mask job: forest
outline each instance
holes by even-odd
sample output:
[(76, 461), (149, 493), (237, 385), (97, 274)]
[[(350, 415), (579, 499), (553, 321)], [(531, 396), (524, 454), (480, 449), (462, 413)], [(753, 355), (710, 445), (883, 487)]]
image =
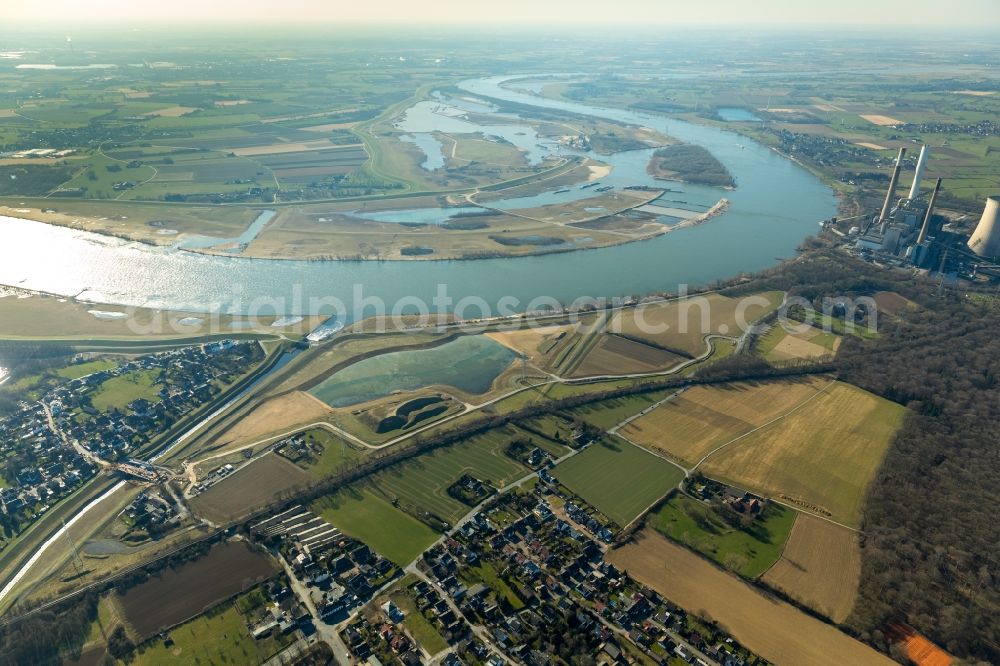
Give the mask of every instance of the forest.
[(736, 184), (734, 178), (725, 166), (705, 148), (691, 144), (675, 144), (656, 149), (646, 170), (657, 179), (676, 180), (689, 183), (734, 188)]
[(843, 379), (907, 405), (909, 414), (874, 483), (865, 509), (862, 590), (851, 624), (865, 630), (879, 626), (898, 617), (958, 655), (995, 662), (1000, 661), (1000, 621), (996, 612), (1000, 599), (996, 568), (1000, 526), (995, 516), (996, 491), (1000, 486), (997, 425), (1000, 421), (1000, 342), (996, 335), (1000, 317), (995, 305), (991, 308), (954, 297), (931, 303), (917, 315), (900, 320), (873, 346), (850, 341), (844, 348), (841, 368)]
[(910, 625), (960, 658), (988, 663), (1000, 663), (1000, 574), (996, 569), (1000, 524), (995, 517), (996, 494), (1000, 484), (1000, 452), (997, 425), (1000, 419), (1000, 302), (995, 296), (949, 288), (939, 291), (939, 285), (905, 273), (879, 269), (833, 250), (818, 250), (767, 272), (752, 283), (752, 289), (784, 288), (810, 299), (817, 305), (824, 296), (860, 296), (893, 289), (919, 306), (893, 315), (880, 313), (878, 338), (870, 341), (847, 335), (836, 360), (841, 379), (908, 406), (907, 416), (869, 492), (863, 513), (862, 572), (860, 595), (847, 629), (888, 653), (885, 629), (896, 622)]

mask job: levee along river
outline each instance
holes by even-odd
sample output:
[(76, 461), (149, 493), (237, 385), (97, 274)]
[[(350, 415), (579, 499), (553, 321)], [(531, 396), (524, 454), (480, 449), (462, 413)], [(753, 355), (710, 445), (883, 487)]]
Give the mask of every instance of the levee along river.
[[(611, 297), (677, 289), (680, 284), (698, 285), (761, 269), (791, 256), (804, 237), (816, 232), (818, 222), (836, 213), (834, 193), (807, 171), (765, 147), (730, 132), (650, 115), (551, 100), (505, 88), (500, 84), (517, 77), (495, 77), (465, 81), (460, 87), (479, 95), (651, 127), (688, 142), (706, 147), (729, 168), (739, 184), (735, 191), (667, 183), (685, 198), (703, 204), (726, 196), (732, 203), (726, 212), (704, 224), (672, 232), (650, 240), (597, 249), (515, 258), (439, 261), (305, 262), (202, 255), (178, 249), (161, 248), (0, 215), (0, 283), (105, 304), (210, 312), (277, 314), (335, 314), (338, 303), (355, 313), (359, 298), (379, 299), (391, 308), (405, 299), (432, 304), (444, 285), (452, 304), (468, 298), (481, 299), (496, 313), (502, 298), (508, 310), (524, 311), (540, 296), (568, 303), (579, 297)], [(615, 168), (608, 182), (643, 184), (646, 151), (634, 151), (636, 155), (621, 154), (607, 161)], [(465, 315), (478, 316), (474, 307)]]

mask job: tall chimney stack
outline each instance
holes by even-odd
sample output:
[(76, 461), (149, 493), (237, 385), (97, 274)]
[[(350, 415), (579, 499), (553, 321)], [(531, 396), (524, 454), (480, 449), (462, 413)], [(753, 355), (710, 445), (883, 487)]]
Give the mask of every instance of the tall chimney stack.
[(907, 198), (911, 201), (915, 199), (919, 194), (920, 186), (923, 176), (927, 159), (929, 156), (929, 150), (927, 146), (923, 145), (920, 151), (910, 190)]
[(941, 186), (942, 180), (941, 178), (937, 178), (935, 186), (930, 198), (922, 226), (916, 242), (918, 245), (924, 242), (928, 233), (936, 199)]
[(887, 222), (898, 183), (900, 173), (903, 160), (907, 149), (903, 146), (899, 151), (895, 167), (893, 171), (883, 207), (879, 216), (879, 222), (882, 227), (881, 231), (884, 233), (884, 229)]

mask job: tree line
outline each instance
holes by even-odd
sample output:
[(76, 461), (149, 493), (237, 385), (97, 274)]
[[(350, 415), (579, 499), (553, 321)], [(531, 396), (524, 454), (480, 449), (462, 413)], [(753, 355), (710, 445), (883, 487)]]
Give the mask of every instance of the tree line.
[[(891, 649), (885, 630), (894, 623), (907, 623), (960, 658), (987, 663), (1000, 661), (1000, 616), (992, 611), (1000, 606), (1000, 575), (996, 570), (1000, 525), (993, 515), (996, 490), (1000, 485), (997, 426), (1000, 413), (1000, 303), (990, 295), (948, 290), (939, 295), (937, 285), (915, 279), (907, 273), (879, 269), (832, 250), (821, 248), (724, 291), (728, 296), (779, 288), (804, 297), (819, 307), (824, 297), (872, 295), (881, 290), (893, 290), (916, 303), (917, 309), (881, 314), (879, 338), (868, 340), (846, 335), (836, 360), (778, 367), (749, 356), (736, 355), (701, 369), (694, 378), (669, 377), (528, 407), (508, 414), (491, 414), (470, 423), (418, 437), (405, 449), (382, 453), (277, 506), (258, 513), (254, 519), (310, 499), (421, 454), (520, 419), (632, 394), (659, 391), (696, 383), (710, 383), (836, 371), (841, 379), (907, 406), (907, 414), (868, 493), (863, 511), (862, 576), (858, 602), (845, 628), (888, 653)], [(11, 629), (0, 640), (0, 665), (11, 652)], [(42, 650), (20, 629), (15, 632), (29, 644), (18, 650)]]
[(879, 338), (870, 341), (846, 335), (835, 361), (840, 379), (907, 406), (907, 414), (868, 493), (863, 510), (862, 571), (859, 597), (846, 628), (882, 650), (892, 652), (885, 630), (895, 623), (908, 624), (963, 660), (1000, 663), (1000, 573), (997, 569), (1000, 525), (994, 514), (1000, 479), (1000, 336), (1000, 301), (993, 292), (947, 289), (940, 292), (938, 283), (916, 278), (908, 272), (879, 269), (834, 250), (820, 249), (762, 274), (756, 281), (729, 290), (728, 294), (781, 288), (806, 298), (818, 306), (824, 297), (872, 295), (881, 290), (893, 290), (916, 304), (897, 313), (879, 313)]

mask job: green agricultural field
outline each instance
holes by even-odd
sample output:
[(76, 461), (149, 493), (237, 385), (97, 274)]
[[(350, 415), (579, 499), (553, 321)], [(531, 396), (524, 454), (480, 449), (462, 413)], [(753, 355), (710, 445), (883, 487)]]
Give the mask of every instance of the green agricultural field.
[(561, 457), (570, 451), (569, 447), (561, 443), (553, 441), (546, 437), (541, 437), (533, 432), (523, 431), (523, 437), (528, 440), (529, 444), (537, 447), (548, 453), (555, 458)]
[(131, 183), (133, 186), (151, 178), (156, 174), (155, 170), (151, 166), (128, 167), (126, 163), (111, 158), (101, 153), (95, 153), (79, 164), (81, 169), (74, 178), (63, 185), (64, 189), (83, 188), (88, 198), (101, 199), (117, 199), (125, 193), (125, 189), (116, 190), (113, 186), (117, 183)]
[(198, 129), (219, 127), (223, 128), (252, 123), (260, 119), (256, 114), (215, 114), (194, 112), (189, 114), (174, 117), (166, 116), (159, 116), (148, 121), (148, 127), (158, 129)]
[(459, 576), (465, 583), (470, 585), (481, 583), (492, 589), (499, 599), (506, 600), (513, 610), (517, 611), (524, 608), (524, 602), (517, 594), (506, 579), (488, 562), (481, 562), (476, 566), (462, 568)]
[(835, 334), (814, 328), (810, 328), (803, 332), (788, 332), (780, 326), (774, 326), (755, 343), (755, 352), (770, 361), (782, 361), (798, 359), (818, 358), (836, 353), (842, 338)]
[(102, 641), (104, 634), (109, 634), (113, 629), (114, 625), (117, 621), (117, 614), (119, 610), (111, 596), (106, 595), (100, 597), (97, 602), (96, 616), (90, 627), (89, 634), (85, 640), (85, 644), (90, 644)]
[(396, 508), (377, 494), (362, 486), (351, 486), (316, 500), (310, 507), (317, 514), (349, 535), (360, 540), (391, 561), (400, 566), (406, 566), (437, 539), (438, 535), (428, 527), (406, 513)]
[(128, 404), (137, 399), (142, 398), (154, 402), (159, 401), (158, 390), (155, 384), (161, 370), (144, 370), (131, 372), (106, 380), (90, 394), (91, 403), (95, 409), (104, 412), (114, 409), (124, 410)]
[(558, 400), (568, 397), (598, 393), (603, 391), (629, 387), (635, 387), (651, 381), (656, 381), (656, 379), (644, 379), (630, 378), (628, 379), (605, 380), (597, 382), (591, 382), (576, 384), (559, 383), (555, 384), (549, 384), (541, 388), (539, 392), (549, 399)]
[[(738, 529), (729, 524), (709, 505), (682, 495), (675, 495), (649, 517), (648, 524), (665, 535), (697, 551), (747, 578), (755, 578), (767, 570), (780, 556), (796, 517), (795, 511), (775, 503), (769, 503), (763, 517), (756, 520), (750, 528)], [(724, 506), (722, 510), (737, 515)]]
[(672, 464), (618, 438), (609, 438), (593, 444), (582, 452), (557, 466), (553, 475), (564, 485), (621, 526), (627, 525), (651, 505), (680, 483), (684, 475), (680, 469)]
[(33, 196), (45, 195), (73, 177), (76, 169), (69, 166), (59, 166), (20, 164), (0, 166), (0, 195), (10, 195), (23, 194)]
[(767, 357), (772, 353), (779, 343), (787, 337), (786, 331), (780, 326), (773, 326), (763, 335), (759, 337), (755, 346), (755, 350), (760, 356)]
[[(574, 427), (571, 421), (561, 418), (555, 415), (550, 414), (526, 420), (521, 424), (528, 430), (544, 434), (548, 439), (556, 442), (569, 443), (572, 439)], [(560, 455), (566, 452), (564, 449)]]
[(703, 360), (687, 366), (680, 372), (680, 376), (690, 376), (695, 374), (700, 369), (708, 365), (724, 359), (735, 353), (737, 344), (734, 341), (727, 338), (717, 338), (711, 340), (712, 352), (710, 356)]
[[(828, 337), (831, 332), (838, 336), (852, 335), (864, 339), (874, 339), (878, 337), (878, 332), (869, 329), (867, 325), (863, 324), (853, 324), (853, 322), (847, 322), (843, 319), (820, 313), (811, 321), (806, 322), (820, 330)], [(789, 314), (794, 319), (799, 320), (799, 314), (793, 308)]]
[(110, 359), (96, 359), (96, 360), (75, 364), (61, 368), (55, 371), (58, 376), (70, 380), (76, 379), (91, 374), (115, 368), (119, 364), (115, 361)]
[(528, 474), (530, 470), (505, 455), (504, 451), (511, 439), (528, 436), (524, 432), (509, 426), (479, 435), (454, 445), (423, 455), (382, 472), (375, 477), (373, 483), (384, 497), (398, 501), (418, 515), (428, 513), (453, 525), (472, 508), (448, 495), (447, 489), (464, 474), (469, 474), (500, 488)]
[[(294, 634), (287, 634), (276, 638), (266, 637), (255, 641), (246, 625), (252, 613), (260, 611), (248, 600), (255, 595), (251, 592), (238, 598), (232, 602), (225, 602), (206, 613), (168, 632), (174, 645), (168, 647), (156, 637), (139, 649), (134, 663), (138, 666), (150, 666), (191, 664), (262, 663), (294, 641)], [(239, 609), (249, 610), (248, 615), (242, 615)]]
[(606, 430), (610, 429), (622, 421), (638, 413), (661, 400), (668, 394), (665, 392), (646, 393), (616, 398), (583, 406), (570, 411), (570, 415)]
[(841, 337), (831, 332), (822, 332), (810, 338), (809, 341), (819, 345), (830, 351), (834, 351), (837, 344)]

